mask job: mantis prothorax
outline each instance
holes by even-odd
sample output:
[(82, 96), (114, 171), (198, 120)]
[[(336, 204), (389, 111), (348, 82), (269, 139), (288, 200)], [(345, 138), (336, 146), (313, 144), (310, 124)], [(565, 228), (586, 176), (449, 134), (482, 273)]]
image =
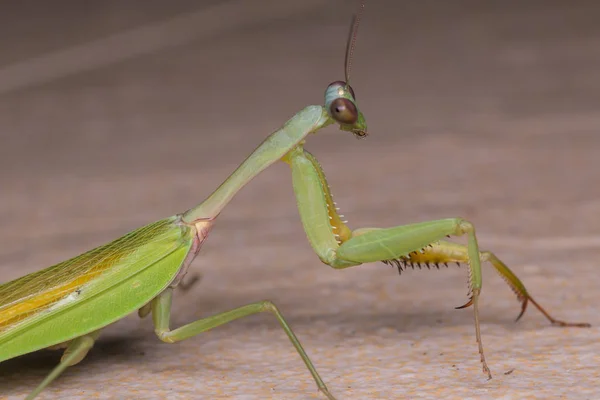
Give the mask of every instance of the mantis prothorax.
[[(530, 296), (522, 283), (509, 268), (492, 253), (480, 251), (473, 224), (462, 218), (452, 218), (387, 228), (364, 228), (352, 230), (340, 218), (324, 173), (316, 158), (304, 148), (305, 141), (324, 127), (337, 124), (341, 130), (359, 137), (367, 136), (367, 123), (357, 105), (355, 93), (349, 83), (349, 71), (359, 18), (353, 23), (346, 50), (345, 81), (335, 81), (327, 86), (324, 105), (311, 105), (300, 111), (264, 140), (222, 184), (200, 204), (183, 213), (149, 224), (109, 243), (51, 267), (0, 285), (0, 361), (45, 348), (66, 348), (60, 362), (26, 399), (33, 399), (68, 367), (79, 363), (92, 347), (101, 329), (137, 310), (140, 318), (151, 314), (156, 334), (160, 340), (170, 343), (178, 342), (239, 318), (262, 312), (272, 313), (277, 319), (310, 372), (320, 391), (329, 399), (334, 398), (276, 305), (268, 301), (261, 301), (192, 322), (179, 328), (170, 328), (170, 316), (173, 291), (178, 285), (209, 234), (218, 216), (240, 189), (271, 164), (281, 160), (289, 165), (301, 220), (310, 244), (322, 262), (336, 269), (343, 269), (372, 262), (395, 264), (400, 268), (417, 264), (468, 263), (471, 299), (462, 307), (473, 306), (475, 332), (484, 373), (491, 379), (491, 374), (485, 360), (479, 325), (479, 298), (482, 286), (481, 262), (489, 261), (516, 294), (522, 305), (520, 319), (530, 302), (544, 314), (553, 325), (583, 327), (589, 324), (563, 322), (552, 317)], [(467, 236), (467, 246), (445, 241), (446, 236)]]

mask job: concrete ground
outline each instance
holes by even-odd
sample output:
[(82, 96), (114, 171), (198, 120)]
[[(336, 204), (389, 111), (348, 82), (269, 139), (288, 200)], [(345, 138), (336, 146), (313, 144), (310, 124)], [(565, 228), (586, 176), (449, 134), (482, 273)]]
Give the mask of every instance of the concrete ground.
[[(525, 283), (533, 296), (558, 318), (593, 323), (590, 329), (555, 329), (532, 307), (517, 325), (513, 321), (520, 309), (513, 294), (491, 268), (485, 266), (481, 308), (483, 342), (494, 380), (487, 381), (481, 371), (474, 335), (472, 311), (452, 309), (466, 301), (466, 268), (398, 273), (380, 262), (338, 272), (320, 263), (310, 248), (299, 221), (288, 168), (279, 164), (262, 173), (227, 206), (191, 271), (204, 274), (201, 284), (176, 296), (172, 327), (265, 298), (278, 304), (337, 399), (599, 399), (600, 351), (598, 272), (600, 256), (600, 74), (600, 8), (596, 1), (507, 1), (401, 2), (389, 0), (368, 3), (358, 38), (352, 82), (372, 135), (364, 141), (330, 127), (306, 145), (321, 161), (338, 202), (352, 227), (387, 226), (461, 215), (475, 223), (482, 248), (493, 250)], [(134, 2), (110, 1), (92, 3), (60, 0), (19, 3), (1, 11), (0, 20), (0, 281), (7, 281), (88, 250), (151, 221), (186, 210), (206, 197), (266, 136), (307, 104), (320, 104), (327, 83), (343, 78), (343, 53), (354, 2), (323, 0), (297, 2), (259, 1), (145, 1), (143, 7)], [(88, 357), (57, 380), (40, 399), (320, 399), (309, 374), (272, 315), (251, 316), (176, 345), (163, 344), (154, 336), (151, 322), (133, 315), (107, 328)], [(23, 398), (59, 360), (59, 352), (43, 351), (0, 363), (0, 393), (5, 400)]]

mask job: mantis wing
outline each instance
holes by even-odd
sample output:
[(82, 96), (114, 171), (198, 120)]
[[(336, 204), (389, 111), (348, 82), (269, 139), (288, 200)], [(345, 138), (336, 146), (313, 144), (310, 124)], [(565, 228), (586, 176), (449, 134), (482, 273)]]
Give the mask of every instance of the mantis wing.
[(68, 260), (45, 269), (0, 285), (0, 361), (58, 344), (101, 328), (140, 308), (168, 286), (179, 270), (193, 243), (194, 229), (181, 223), (177, 215), (150, 224), (131, 232), (120, 238)]

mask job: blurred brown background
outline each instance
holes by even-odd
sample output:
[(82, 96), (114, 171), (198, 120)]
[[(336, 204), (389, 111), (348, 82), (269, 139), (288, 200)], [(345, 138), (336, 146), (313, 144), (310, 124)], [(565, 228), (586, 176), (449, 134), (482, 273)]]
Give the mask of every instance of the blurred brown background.
[[(100, 1), (5, 2), (0, 12), (0, 281), (6, 281), (66, 259), (154, 220), (180, 212), (201, 201), (273, 130), (306, 105), (320, 104), (327, 83), (343, 78), (344, 45), (355, 1)], [(333, 128), (311, 138), (307, 146), (320, 160), (350, 226), (386, 226), (461, 215), (476, 223), (481, 247), (495, 251), (523, 280), (534, 297), (558, 318), (587, 321), (598, 327), (597, 273), (600, 261), (600, 73), (600, 5), (595, 1), (369, 1), (359, 33), (352, 80), (362, 110), (368, 119), (371, 136), (361, 142)], [(297, 213), (288, 168), (278, 164), (257, 177), (226, 209), (191, 270), (204, 273), (203, 282), (176, 298), (172, 326), (258, 300), (271, 299), (280, 306), (333, 393), (340, 399), (453, 398), (598, 399), (599, 329), (553, 329), (532, 307), (519, 324), (513, 324), (520, 307), (511, 292), (492, 270), (486, 266), (481, 304), (483, 341), (494, 379), (488, 382), (480, 371), (471, 310), (452, 310), (466, 301), (466, 269), (402, 273), (379, 263), (337, 272), (321, 264), (306, 241)], [(131, 316), (107, 329), (83, 363), (67, 371), (40, 399), (293, 399), (318, 398), (312, 379), (274, 318), (264, 315), (243, 319), (174, 346), (155, 339), (151, 322)], [(23, 398), (59, 360), (60, 352), (39, 352), (0, 364), (0, 393), (6, 398)]]

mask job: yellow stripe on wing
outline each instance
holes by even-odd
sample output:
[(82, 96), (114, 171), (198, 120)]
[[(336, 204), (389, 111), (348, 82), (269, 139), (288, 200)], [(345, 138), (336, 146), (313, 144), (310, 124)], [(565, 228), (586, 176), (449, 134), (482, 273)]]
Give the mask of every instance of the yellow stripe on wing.
[(145, 226), (129, 233), (114, 241), (91, 250), (78, 256), (45, 269), (0, 285), (0, 332), (27, 318), (37, 314), (47, 309), (102, 274), (108, 271), (114, 266), (123, 265), (120, 261), (134, 253), (139, 247), (160, 239), (162, 235), (172, 228), (176, 217), (171, 217)]

